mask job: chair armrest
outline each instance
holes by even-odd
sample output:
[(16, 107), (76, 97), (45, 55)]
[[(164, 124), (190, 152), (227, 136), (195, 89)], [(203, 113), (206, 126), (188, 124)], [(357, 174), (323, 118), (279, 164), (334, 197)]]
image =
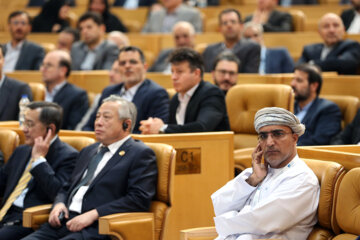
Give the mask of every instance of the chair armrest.
[(212, 240), (216, 237), (218, 236), (215, 227), (203, 227), (199, 228), (195, 228), (183, 230), (180, 231), (180, 239), (183, 240)]
[(23, 212), (23, 226), (26, 227), (35, 229), (39, 228), (39, 226), (47, 221), (48, 219), (49, 214), (51, 210), (52, 205), (51, 204), (47, 204), (45, 205), (41, 205), (25, 209)]
[(114, 236), (118, 239), (147, 240), (154, 240), (155, 236), (154, 223), (154, 213), (137, 212), (135, 213), (121, 213), (104, 216), (99, 218), (99, 233)]

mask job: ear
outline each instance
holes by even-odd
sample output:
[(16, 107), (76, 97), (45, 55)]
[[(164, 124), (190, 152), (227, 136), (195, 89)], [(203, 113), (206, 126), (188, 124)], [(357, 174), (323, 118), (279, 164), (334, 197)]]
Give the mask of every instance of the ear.
[(48, 132), (48, 129), (51, 129), (52, 136), (53, 135), (57, 134), (56, 133), (56, 127), (54, 123), (50, 123), (52, 124), (48, 125), (47, 130)]
[(315, 83), (311, 83), (310, 86), (312, 92), (316, 93), (317, 89), (318, 89), (319, 83), (317, 82), (313, 82)]
[(293, 139), (295, 143), (295, 146), (297, 142), (299, 137), (298, 134), (293, 133), (292, 136)]
[(132, 121), (130, 119), (126, 119), (125, 121), (124, 119), (124, 124), (125, 122), (128, 126), (128, 129), (127, 127), (126, 131), (131, 132), (132, 126)]
[(195, 75), (201, 78), (201, 70), (198, 68), (197, 67), (194, 71)]

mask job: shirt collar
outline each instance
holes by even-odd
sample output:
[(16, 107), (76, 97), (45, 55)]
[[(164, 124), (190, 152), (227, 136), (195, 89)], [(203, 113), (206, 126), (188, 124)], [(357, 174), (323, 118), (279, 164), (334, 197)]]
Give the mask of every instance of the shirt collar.
[[(123, 144), (125, 142), (131, 137), (129, 134), (128, 136), (107, 146), (112, 155), (114, 155), (116, 152)], [(102, 143), (101, 143), (98, 148), (98, 152), (100, 149), (100, 148), (104, 146)]]
[[(53, 94), (53, 96), (58, 92), (59, 92), (62, 87), (68, 82), (66, 80), (56, 85), (53, 89), (51, 93), (52, 96)], [(50, 94), (50, 91), (49, 93), (47, 87), (46, 90), (47, 94)]]
[(124, 83), (120, 91), (120, 95), (123, 95), (125, 92), (131, 94), (129, 95), (134, 96), (136, 93), (138, 89), (142, 84), (145, 81), (142, 81), (140, 82), (126, 90), (125, 88), (125, 84)]
[(306, 111), (308, 111), (314, 101), (314, 100), (310, 102), (301, 109), (300, 108), (299, 103), (297, 106), (297, 112)]
[(185, 100), (186, 99), (190, 99), (198, 87), (200, 83), (197, 84), (186, 92), (183, 96), (179, 93), (178, 96), (179, 101), (181, 102)]
[(15, 47), (12, 47), (11, 41), (6, 44), (7, 46), (6, 45), (7, 50), (11, 49), (12, 50), (20, 50), (23, 45), (25, 40), (22, 40), (22, 41), (18, 43)]
[(0, 88), (1, 88), (4, 82), (5, 76), (3, 73), (0, 80)]

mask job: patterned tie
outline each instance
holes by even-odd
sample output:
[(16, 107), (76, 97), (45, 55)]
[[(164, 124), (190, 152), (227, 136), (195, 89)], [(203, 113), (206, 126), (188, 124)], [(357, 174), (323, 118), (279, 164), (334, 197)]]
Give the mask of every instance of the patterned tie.
[(26, 187), (32, 176), (31, 177), (30, 171), (32, 164), (35, 160), (34, 158), (31, 158), (30, 162), (23, 173), (22, 177), (19, 180), (17, 185), (6, 201), (4, 205), (0, 211), (0, 222), (6, 214), (9, 209), (13, 203)]
[(92, 179), (94, 175), (96, 169), (99, 163), (103, 157), (106, 152), (110, 150), (107, 147), (103, 146), (100, 149), (100, 150), (91, 160), (88, 166), (86, 175), (85, 176), (75, 187), (71, 192), (69, 197), (68, 200), (68, 204), (69, 206), (73, 197), (80, 187), (88, 185)]

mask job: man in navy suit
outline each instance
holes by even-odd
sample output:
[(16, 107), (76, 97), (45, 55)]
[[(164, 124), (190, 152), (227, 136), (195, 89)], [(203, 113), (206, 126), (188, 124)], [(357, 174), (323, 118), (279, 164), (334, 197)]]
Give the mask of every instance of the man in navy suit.
[(356, 115), (352, 122), (345, 127), (346, 128), (334, 137), (332, 138), (330, 144), (338, 145), (351, 144), (360, 144), (360, 110), (359, 109)]
[(67, 52), (60, 50), (56, 50), (48, 53), (45, 57), (40, 69), (42, 74), (42, 79), (46, 86), (45, 101), (58, 103), (63, 109), (63, 123), (61, 128), (70, 130), (75, 129), (76, 126), (86, 112), (89, 106), (87, 94), (85, 91), (66, 81), (67, 77), (70, 75), (71, 67), (71, 61), (70, 56)]
[(30, 20), (30, 16), (26, 12), (22, 11), (15, 11), (10, 14), (8, 18), (8, 25), (11, 36), (11, 41), (5, 45), (4, 53), (5, 57), (4, 72), (10, 72), (16, 70), (38, 70), (41, 64), (45, 54), (45, 52), (43, 48), (37, 44), (26, 40), (27, 36), (31, 30)]
[[(20, 239), (33, 231), (32, 229), (22, 227), (22, 212), (26, 208), (44, 204), (52, 203), (63, 184), (69, 179), (74, 166), (74, 162), (78, 154), (76, 150), (60, 140), (57, 134), (60, 128), (62, 117), (62, 111), (61, 107), (54, 103), (40, 102), (33, 102), (28, 105), (28, 108), (25, 113), (25, 119), (23, 127), (23, 131), (25, 136), (25, 145), (17, 147), (8, 161), (0, 170), (0, 196), (2, 197), (0, 215), (0, 233), (1, 239), (6, 239), (13, 240)], [(27, 172), (28, 167), (30, 167), (30, 179), (23, 190), (19, 190), (19, 186), (23, 175)]]
[(340, 17), (333, 13), (328, 13), (323, 16), (319, 22), (318, 32), (324, 41), (324, 43), (313, 44), (305, 46), (301, 57), (297, 63), (313, 63), (321, 67), (322, 71), (335, 71), (341, 74), (356, 74), (360, 63), (360, 45), (358, 42), (351, 40), (343, 40), (345, 32), (343, 23)]
[[(27, 240), (34, 239), (108, 239), (108, 237), (99, 235), (98, 230), (98, 217), (106, 215), (123, 212), (130, 212), (149, 211), (150, 203), (156, 191), (157, 171), (156, 158), (154, 152), (140, 141), (133, 140), (130, 136), (136, 117), (136, 108), (134, 104), (116, 96), (112, 95), (104, 101), (97, 113), (95, 124), (95, 136), (99, 142), (89, 146), (80, 152), (70, 183), (63, 188), (57, 196), (49, 217), (49, 223), (45, 224), (36, 232), (26, 238)], [(64, 212), (64, 219), (60, 222), (59, 215)]]
[(208, 82), (203, 81), (204, 65), (200, 54), (194, 50), (189, 48), (178, 48), (170, 56), (173, 84), (174, 88), (177, 92), (171, 100), (170, 105), (169, 120), (167, 125), (160, 118), (150, 118), (147, 120), (141, 121), (141, 125), (140, 129), (143, 134), (172, 133), (206, 132), (213, 131), (229, 131), (230, 127), (223, 92), (216, 86)]
[[(131, 46), (121, 48), (118, 58), (120, 75), (123, 82), (106, 88), (103, 91), (99, 102), (113, 94), (118, 95), (125, 99), (134, 103), (137, 109), (138, 114), (137, 115), (136, 121), (134, 121), (134, 133), (139, 133), (139, 125), (141, 120), (147, 119), (150, 117), (154, 117), (162, 119), (163, 121), (167, 121), (168, 117), (169, 98), (166, 90), (151, 80), (145, 78), (147, 66), (143, 52), (139, 48)], [(94, 124), (97, 110), (92, 115), (87, 123), (83, 128), (83, 130), (94, 130)]]
[(326, 145), (330, 143), (330, 139), (338, 133), (341, 129), (341, 112), (338, 106), (334, 103), (325, 99), (319, 98), (319, 96), (322, 84), (322, 79), (320, 71), (316, 66), (308, 64), (303, 64), (295, 67), (294, 77), (290, 84), (293, 89), (295, 94), (295, 114), (305, 126), (306, 130), (305, 134), (300, 137), (298, 141), (298, 146), (307, 145)]
[(8, 77), (4, 75), (2, 70), (4, 62), (3, 53), (3, 47), (4, 46), (0, 45), (0, 77), (1, 75), (0, 84), (0, 121), (18, 120), (19, 108), (19, 101), (23, 95), (27, 95), (30, 101), (32, 100), (32, 93), (30, 88), (28, 84)]
[(360, 12), (360, 1), (358, 0), (351, 0), (352, 8), (344, 10), (341, 15), (341, 18), (346, 29), (347, 33), (352, 34), (359, 34), (360, 32), (359, 14)]
[(263, 37), (263, 28), (261, 24), (256, 23), (252, 22), (249, 22), (244, 25), (243, 36), (248, 39), (252, 39), (253, 40), (261, 45), (261, 51), (259, 69), (259, 74), (276, 73), (289, 73), (293, 72), (294, 68), (294, 62), (289, 53), (287, 49), (282, 47), (278, 48), (266, 48)]

